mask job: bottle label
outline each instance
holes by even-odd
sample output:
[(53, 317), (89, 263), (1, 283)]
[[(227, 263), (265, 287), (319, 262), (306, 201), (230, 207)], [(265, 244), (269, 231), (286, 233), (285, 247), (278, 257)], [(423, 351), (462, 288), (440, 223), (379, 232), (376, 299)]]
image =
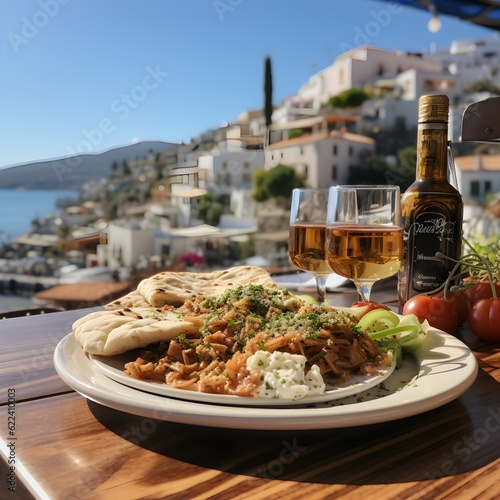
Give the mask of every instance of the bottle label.
[(437, 288), (445, 282), (449, 273), (450, 263), (436, 256), (437, 251), (456, 259), (457, 229), (456, 221), (449, 221), (441, 214), (427, 212), (419, 215), (404, 234), (407, 251), (407, 262), (408, 266), (407, 285), (411, 291), (410, 295), (417, 293), (429, 292)]

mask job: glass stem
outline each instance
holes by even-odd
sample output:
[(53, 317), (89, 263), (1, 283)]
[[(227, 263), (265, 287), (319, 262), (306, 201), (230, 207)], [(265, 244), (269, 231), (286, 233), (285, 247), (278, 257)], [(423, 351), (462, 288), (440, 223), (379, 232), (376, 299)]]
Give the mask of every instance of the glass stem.
[(370, 301), (371, 291), (373, 284), (374, 283), (355, 283), (358, 294), (358, 301), (364, 302), (368, 302)]
[(316, 283), (318, 299), (318, 302), (323, 303), (324, 303), (326, 295), (326, 284), (327, 278), (323, 276), (316, 276)]

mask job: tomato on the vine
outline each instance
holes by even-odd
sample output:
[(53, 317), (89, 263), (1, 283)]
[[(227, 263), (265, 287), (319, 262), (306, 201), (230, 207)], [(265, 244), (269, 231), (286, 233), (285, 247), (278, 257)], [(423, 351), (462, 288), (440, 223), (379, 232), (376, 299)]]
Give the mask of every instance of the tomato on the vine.
[(500, 297), (496, 298), (488, 298), (478, 300), (472, 304), (468, 317), (468, 322), (470, 330), (480, 339), (492, 342), (500, 342)]
[(439, 297), (422, 294), (411, 297), (405, 304), (403, 310), (403, 314), (415, 314), (421, 323), (426, 319), (430, 325), (447, 333), (452, 334), (455, 332), (458, 326), (458, 318), (455, 309), (451, 303)]
[(459, 291), (455, 291), (455, 292), (447, 290), (446, 293), (446, 298), (444, 298), (444, 291), (439, 292), (434, 296), (437, 297), (442, 298), (451, 304), (454, 308), (457, 314), (458, 325), (461, 325), (465, 323), (467, 319), (471, 304), (470, 300), (467, 294), (463, 292)]
[[(483, 299), (488, 299), (493, 297), (492, 293), (491, 284), (488, 282), (481, 282), (465, 288), (464, 292), (469, 298), (471, 305), (472, 305), (477, 301)], [(495, 288), (498, 295), (500, 295), (500, 284), (495, 282)]]

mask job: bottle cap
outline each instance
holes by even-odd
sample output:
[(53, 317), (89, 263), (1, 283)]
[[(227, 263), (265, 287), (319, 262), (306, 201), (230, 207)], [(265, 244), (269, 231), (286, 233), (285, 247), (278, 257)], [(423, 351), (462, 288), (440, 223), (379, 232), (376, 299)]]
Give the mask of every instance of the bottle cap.
[(418, 122), (421, 123), (437, 122), (448, 123), (449, 100), (446, 95), (427, 95), (420, 97), (419, 102)]

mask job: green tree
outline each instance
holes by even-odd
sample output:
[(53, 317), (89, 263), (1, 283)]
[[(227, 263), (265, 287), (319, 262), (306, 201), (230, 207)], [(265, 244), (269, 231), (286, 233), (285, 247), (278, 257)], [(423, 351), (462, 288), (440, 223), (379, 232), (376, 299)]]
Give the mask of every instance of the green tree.
[(487, 78), (483, 78), (474, 82), (467, 86), (466, 90), (469, 92), (488, 92), (496, 95), (500, 94), (500, 86), (496, 84), (491, 80)]
[(70, 226), (66, 225), (63, 224), (58, 227), (57, 233), (59, 237), (60, 238), (64, 240), (68, 239), (71, 234), (72, 230), (72, 228)]
[(216, 226), (219, 224), (221, 216), (223, 212), (223, 204), (213, 198), (212, 194), (208, 193), (197, 200), (198, 216), (204, 223)]
[(288, 135), (289, 140), (290, 139), (301, 137), (303, 134), (303, 130), (299, 129), (291, 129)]
[(156, 181), (158, 181), (162, 180), (164, 176), (163, 174), (163, 170), (166, 165), (166, 161), (163, 158), (161, 153), (157, 153), (155, 157), (154, 167), (155, 169), (155, 177)]
[(361, 152), (358, 157), (358, 163), (350, 168), (347, 184), (369, 184), (396, 185), (400, 187), (402, 191), (406, 190), (413, 181), (415, 176), (415, 147), (407, 147), (400, 151), (397, 165), (387, 161), (385, 157), (378, 155), (368, 150)]
[(265, 136), (264, 143), (266, 147), (271, 141), (270, 135), (271, 135), (270, 129), (272, 122), (272, 114), (273, 110), (272, 99), (272, 76), (271, 61), (269, 57), (266, 57), (265, 62), (264, 89), (264, 105), (265, 127)]
[(267, 129), (272, 123), (272, 93), (273, 89), (272, 80), (272, 76), (271, 61), (269, 57), (266, 57), (265, 62), (265, 67), (264, 90), (264, 106), (265, 122)]
[(328, 104), (333, 107), (340, 108), (349, 108), (356, 107), (360, 106), (363, 102), (371, 97), (369, 93), (364, 90), (360, 88), (353, 87), (344, 91), (337, 95), (330, 98)]
[(291, 199), (292, 189), (304, 186), (303, 180), (299, 177), (294, 169), (285, 165), (280, 164), (275, 167), (267, 171), (258, 171), (255, 175), (255, 188), (252, 194), (253, 199), (259, 202), (263, 202), (273, 198), (281, 198), (287, 200)]
[(378, 156), (371, 151), (368, 150), (360, 152), (358, 159), (358, 163), (350, 167), (347, 182), (349, 184), (389, 184), (386, 179), (386, 173), (389, 168), (387, 161), (382, 157)]

